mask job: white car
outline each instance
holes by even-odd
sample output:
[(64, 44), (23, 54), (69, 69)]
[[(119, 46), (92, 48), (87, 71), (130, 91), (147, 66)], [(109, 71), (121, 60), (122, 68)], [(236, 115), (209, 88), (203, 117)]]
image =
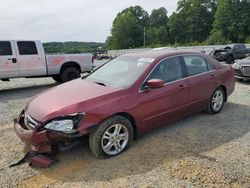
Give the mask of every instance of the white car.
[(51, 76), (55, 80), (59, 82), (66, 82), (74, 79), (80, 77), (80, 73), (92, 71), (93, 65), (93, 58), (92, 54), (71, 54), (49, 55), (45, 55), (44, 49), (42, 43), (39, 41), (8, 40), (6, 41), (0, 41), (0, 79), (3, 81), (9, 81), (10, 78), (17, 78), (24, 77), (28, 78), (33, 77), (47, 77)]

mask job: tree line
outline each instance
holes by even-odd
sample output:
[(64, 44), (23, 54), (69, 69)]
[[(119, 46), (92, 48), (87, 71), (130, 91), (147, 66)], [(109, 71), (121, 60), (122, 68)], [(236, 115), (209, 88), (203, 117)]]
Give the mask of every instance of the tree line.
[(106, 52), (104, 48), (105, 43), (87, 42), (77, 42), (71, 41), (73, 42), (53, 42), (43, 43), (44, 48), (46, 53), (50, 54), (65, 53), (86, 53), (90, 52), (95, 53), (104, 53)]
[(121, 11), (114, 20), (111, 31), (111, 35), (106, 40), (106, 44), (109, 49), (116, 49), (137, 48), (145, 46), (150, 47), (164, 46), (169, 45), (173, 46), (186, 45), (197, 45), (220, 44), (236, 43), (237, 42), (250, 43), (250, 0), (179, 0), (176, 11), (169, 16), (166, 8), (162, 7), (158, 9), (154, 9), (150, 14), (141, 7), (139, 6), (132, 6)]

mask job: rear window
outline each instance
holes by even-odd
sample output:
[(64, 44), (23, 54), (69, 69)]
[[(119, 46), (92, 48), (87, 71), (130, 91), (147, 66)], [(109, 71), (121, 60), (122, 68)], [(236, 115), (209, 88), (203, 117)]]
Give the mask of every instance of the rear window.
[(21, 41), (23, 42), (17, 42), (19, 53), (21, 55), (34, 55), (38, 54), (37, 49), (35, 42), (25, 41)]
[(11, 43), (8, 41), (4, 41), (0, 42), (0, 55), (12, 55)]

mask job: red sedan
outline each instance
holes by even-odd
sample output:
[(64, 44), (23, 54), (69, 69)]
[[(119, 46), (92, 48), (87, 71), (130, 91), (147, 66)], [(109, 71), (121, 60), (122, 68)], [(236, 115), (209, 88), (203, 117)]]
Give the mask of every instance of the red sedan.
[(173, 121), (198, 113), (202, 111), (206, 111), (211, 114), (215, 114), (220, 112), (229, 95), (231, 95), (235, 88), (234, 73), (230, 65), (224, 65), (204, 54), (196, 52), (189, 52), (174, 50), (163, 50), (161, 51), (150, 51), (142, 53), (129, 54), (121, 56), (105, 64), (84, 78), (75, 80), (55, 87), (34, 97), (28, 104), (15, 122), (15, 132), (30, 148), (33, 152), (40, 153), (50, 153), (52, 149), (56, 147), (63, 149), (69, 148), (77, 143), (80, 137), (89, 136), (89, 143), (91, 150), (96, 157), (108, 157), (117, 155), (124, 151), (129, 147), (136, 136), (152, 129), (166, 124)]

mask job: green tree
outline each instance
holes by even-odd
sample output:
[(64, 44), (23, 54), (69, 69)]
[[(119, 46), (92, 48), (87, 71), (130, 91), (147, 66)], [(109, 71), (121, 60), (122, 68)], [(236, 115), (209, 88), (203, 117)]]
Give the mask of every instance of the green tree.
[(219, 0), (217, 10), (215, 15), (215, 19), (213, 25), (213, 29), (211, 33), (210, 39), (210, 43), (219, 43), (223, 41), (216, 41), (216, 39), (221, 37), (224, 39), (224, 43), (227, 43), (228, 41), (233, 42), (243, 42), (249, 37), (250, 29), (250, 1), (246, 0)]
[(161, 8), (153, 10), (149, 18), (149, 26), (147, 29), (147, 44), (160, 45), (165, 45), (170, 43), (169, 40), (168, 20), (167, 11), (164, 7), (163, 7), (161, 7)]
[(109, 44), (109, 48), (113, 49), (117, 49), (134, 48), (143, 46), (144, 42), (144, 38), (143, 33), (144, 33), (144, 29), (148, 24), (148, 13), (139, 6), (134, 6), (136, 7), (130, 7), (126, 9), (119, 13), (118, 14), (113, 23), (112, 29), (111, 32), (111, 36), (108, 40)]
[(186, 16), (184, 15), (186, 15), (183, 11), (181, 12), (175, 13), (175, 12), (170, 16), (169, 21), (169, 26), (170, 42), (173, 44), (177, 43), (181, 43), (183, 44), (187, 42), (188, 41), (187, 28), (187, 24), (184, 20)]
[(184, 43), (201, 42), (207, 39), (212, 28), (213, 19), (216, 8), (217, 2), (216, 0), (179, 0), (178, 3), (177, 12), (172, 14), (170, 17), (169, 26), (170, 34), (172, 43)]

